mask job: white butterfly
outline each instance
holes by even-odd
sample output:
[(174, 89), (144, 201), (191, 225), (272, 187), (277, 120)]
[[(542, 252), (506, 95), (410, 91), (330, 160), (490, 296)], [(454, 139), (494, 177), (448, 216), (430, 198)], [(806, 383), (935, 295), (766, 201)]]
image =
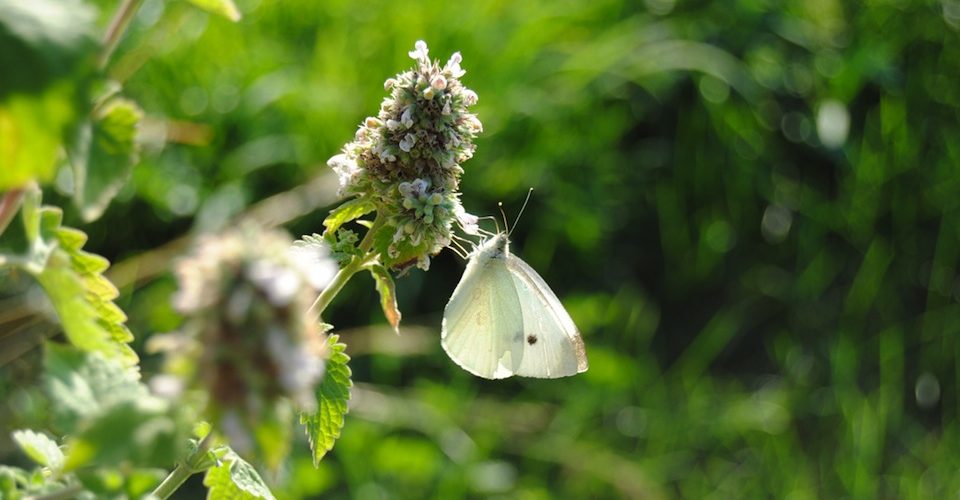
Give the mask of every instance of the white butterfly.
[(489, 379), (499, 379), (516, 375), (541, 378), (556, 378), (569, 376), (586, 371), (588, 364), (582, 339), (570, 316), (550, 288), (533, 268), (509, 252), (508, 234), (498, 233), (473, 251), (465, 271), (445, 309), (442, 325), (441, 344), (448, 355), (461, 367), (477, 376)]

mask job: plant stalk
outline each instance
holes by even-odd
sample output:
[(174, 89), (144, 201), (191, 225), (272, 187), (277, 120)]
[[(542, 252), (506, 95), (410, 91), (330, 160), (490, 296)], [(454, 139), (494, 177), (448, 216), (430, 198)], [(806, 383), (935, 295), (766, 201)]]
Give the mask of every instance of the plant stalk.
[(213, 429), (200, 442), (197, 449), (185, 460), (177, 464), (176, 466), (160, 484), (156, 487), (152, 493), (153, 496), (162, 500), (168, 498), (191, 476), (196, 473), (201, 472), (207, 468), (199, 466), (203, 461), (212, 443)]
[(124, 0), (111, 20), (111, 21), (104, 37), (102, 50), (98, 59), (98, 65), (101, 69), (105, 68), (112, 54), (116, 48), (131, 19), (138, 9), (143, 0)]
[(0, 201), (0, 236), (4, 232), (17, 213), (24, 195), (24, 189), (16, 189), (4, 193)]
[(360, 257), (354, 257), (348, 264), (338, 271), (331, 282), (320, 294), (308, 310), (309, 313), (321, 316), (325, 309), (353, 275), (362, 270), (364, 266), (374, 260), (379, 255), (370, 251), (373, 244), (374, 234), (383, 223), (383, 219), (379, 215), (368, 230), (358, 247), (364, 254)]
[(330, 303), (352, 276), (362, 269), (362, 268), (370, 259), (370, 253), (362, 257), (354, 257), (346, 266), (339, 270), (331, 282), (320, 294), (308, 310), (308, 313), (315, 314), (319, 317)]

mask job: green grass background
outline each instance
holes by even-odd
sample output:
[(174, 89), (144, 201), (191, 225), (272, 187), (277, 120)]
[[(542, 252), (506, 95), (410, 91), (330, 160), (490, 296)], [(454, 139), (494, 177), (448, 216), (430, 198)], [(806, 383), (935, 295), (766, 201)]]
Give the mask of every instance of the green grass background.
[[(362, 118), (377, 113), (385, 79), (411, 66), (407, 53), (422, 38), (438, 60), (461, 50), (466, 84), (481, 96), (475, 109), (485, 127), (463, 177), (463, 203), (472, 214), (495, 215), (500, 200), (511, 218), (532, 186), (533, 196), (513, 235), (514, 249), (552, 285), (584, 334), (591, 370), (570, 379), (484, 381), (452, 364), (439, 347), (440, 315), (465, 263), (448, 251), (436, 258), (429, 273), (416, 270), (396, 281), (404, 320), (399, 339), (387, 331), (371, 280), (359, 275), (334, 302), (329, 316), (352, 355), (356, 397), (341, 440), (315, 471), (304, 440), (287, 468), (270, 477), (283, 498), (605, 498), (947, 498), (960, 492), (960, 430), (957, 423), (960, 226), (960, 6), (957, 2), (748, 0), (724, 2), (616, 1), (357, 2), (332, 0), (237, 1), (244, 18), (236, 24), (200, 13), (183, 2), (146, 0), (115, 57), (111, 71), (146, 111), (155, 132), (167, 122), (167, 145), (155, 133), (132, 180), (100, 221), (80, 226), (92, 235), (87, 248), (122, 264), (149, 268), (148, 252), (190, 232), (212, 230), (267, 197), (330, 178), (324, 162), (349, 140)], [(179, 319), (168, 305), (173, 279), (163, 273), (123, 285), (120, 301), (139, 340), (176, 328)], [(307, 208), (280, 216), (294, 235), (316, 232), (336, 199), (329, 187), (308, 198)], [(200, 493), (199, 478), (183, 491), (182, 499)], [(116, 5), (100, 1), (104, 23)], [(145, 358), (147, 376), (157, 360)]]

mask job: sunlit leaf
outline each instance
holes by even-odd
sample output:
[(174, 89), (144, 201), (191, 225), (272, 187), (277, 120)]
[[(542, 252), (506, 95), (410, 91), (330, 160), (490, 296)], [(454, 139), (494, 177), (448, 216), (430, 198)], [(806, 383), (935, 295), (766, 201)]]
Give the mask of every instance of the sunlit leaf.
[(67, 83), (52, 86), (44, 93), (36, 96), (14, 95), (0, 102), (0, 190), (23, 187), (32, 180), (49, 181), (54, 173), (61, 144), (64, 136), (77, 117), (73, 104), (73, 90)]
[(14, 431), (12, 435), (14, 440), (24, 453), (37, 463), (47, 467), (54, 471), (58, 471), (62, 469), (64, 464), (64, 455), (56, 442), (45, 434), (27, 429), (23, 430)]
[(307, 434), (312, 450), (314, 465), (318, 464), (324, 455), (331, 449), (340, 435), (348, 408), (347, 404), (350, 398), (350, 390), (352, 386), (351, 371), (347, 364), (351, 358), (344, 352), (346, 345), (337, 342), (340, 336), (332, 335), (328, 339), (331, 354), (327, 362), (325, 375), (321, 383), (316, 389), (317, 403), (317, 411), (311, 414), (303, 413), (300, 418), (300, 422), (305, 425)]
[(330, 215), (323, 221), (327, 233), (334, 233), (344, 224), (373, 211), (376, 210), (376, 206), (366, 198), (360, 198), (350, 199), (331, 211)]
[(128, 344), (134, 337), (125, 326), (126, 316), (112, 301), (119, 295), (115, 286), (101, 274), (109, 266), (105, 258), (81, 250), (87, 236), (80, 231), (61, 226), (62, 212), (59, 208), (40, 205), (41, 197), (39, 189), (33, 188), (26, 193), (21, 207), (20, 228), (15, 222), (0, 237), (0, 265), (16, 265), (28, 272), (41, 284), (58, 316), (67, 339), (82, 350), (101, 353), (130, 365), (136, 364), (138, 357)]
[(192, 4), (201, 9), (210, 13), (221, 16), (235, 22), (240, 20), (241, 16), (240, 12), (232, 0), (187, 0)]
[(118, 295), (118, 291), (101, 273), (107, 269), (108, 263), (104, 258), (80, 250), (87, 237), (81, 231), (60, 226), (62, 215), (59, 208), (43, 206), (39, 209), (40, 219), (40, 234), (38, 238), (45, 245), (58, 244), (57, 248), (53, 249), (42, 270), (33, 273), (46, 292), (59, 316), (61, 323), (68, 338), (74, 345), (88, 351), (98, 351), (131, 365), (136, 363), (138, 357), (128, 344), (134, 338), (123, 324), (127, 316), (112, 302)]
[(88, 86), (95, 68), (94, 62), (98, 45), (94, 36), (96, 13), (89, 5), (78, 0), (34, 0), (27, 2), (12, 0), (0, 0), (0, 68), (5, 68), (0, 83), (0, 191), (24, 186), (32, 180), (49, 181), (53, 176), (59, 151), (65, 136), (73, 127), (86, 100)]
[(375, 280), (377, 290), (379, 294), (382, 309), (389, 323), (393, 328), (395, 332), (399, 334), (399, 324), (402, 316), (397, 304), (395, 284), (390, 274), (384, 266), (380, 265), (374, 265), (367, 267)]
[(204, 485), (208, 487), (208, 499), (215, 500), (221, 499), (234, 500), (259, 499), (274, 499), (273, 495), (263, 480), (254, 468), (231, 450), (222, 457), (220, 465), (207, 470), (204, 480)]

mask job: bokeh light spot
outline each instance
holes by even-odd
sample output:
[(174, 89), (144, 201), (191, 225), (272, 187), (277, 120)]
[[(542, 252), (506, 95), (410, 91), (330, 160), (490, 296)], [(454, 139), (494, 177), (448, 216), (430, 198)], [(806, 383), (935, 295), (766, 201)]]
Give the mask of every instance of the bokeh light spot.
[(938, 380), (932, 373), (926, 372), (918, 377), (915, 387), (915, 397), (919, 408), (928, 409), (934, 408), (938, 404), (940, 397), (940, 385)]
[(829, 148), (839, 148), (845, 143), (848, 135), (850, 122), (849, 114), (845, 106), (837, 100), (826, 100), (821, 105), (817, 114), (817, 132), (821, 142), (825, 146)]

